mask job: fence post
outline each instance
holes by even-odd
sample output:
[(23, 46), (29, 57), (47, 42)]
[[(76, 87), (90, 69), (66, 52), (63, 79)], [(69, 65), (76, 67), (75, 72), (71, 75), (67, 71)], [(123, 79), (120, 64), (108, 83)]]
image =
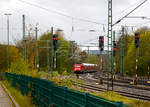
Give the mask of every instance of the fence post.
[(88, 97), (89, 93), (87, 91), (85, 94), (85, 107), (88, 107)]
[(50, 94), (50, 98), (51, 100), (49, 106), (52, 107), (53, 107), (53, 91), (54, 83), (52, 81), (50, 84), (50, 90), (51, 90)]
[(66, 87), (64, 87), (64, 98), (63, 107), (66, 107), (67, 101), (67, 92), (65, 92), (69, 89)]
[(119, 101), (118, 103), (117, 101), (116, 107), (123, 107), (123, 102)]

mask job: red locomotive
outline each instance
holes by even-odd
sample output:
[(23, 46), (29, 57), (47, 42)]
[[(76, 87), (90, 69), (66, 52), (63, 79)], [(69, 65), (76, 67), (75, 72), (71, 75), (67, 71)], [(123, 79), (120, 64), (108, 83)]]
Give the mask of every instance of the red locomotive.
[(93, 64), (83, 63), (81, 64), (75, 64), (74, 67), (74, 73), (78, 74), (89, 73), (93, 73), (98, 71), (97, 68), (97, 64)]

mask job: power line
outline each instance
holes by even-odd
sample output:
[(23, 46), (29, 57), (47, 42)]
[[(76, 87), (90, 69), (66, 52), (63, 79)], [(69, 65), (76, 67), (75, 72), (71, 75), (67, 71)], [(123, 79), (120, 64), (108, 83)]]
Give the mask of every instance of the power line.
[[(43, 9), (49, 12), (52, 12), (60, 15), (63, 16), (68, 17), (73, 19), (71, 20), (76, 20), (74, 19), (79, 20), (92, 23), (99, 24), (103, 26), (103, 30), (104, 28), (105, 30), (104, 26), (108, 26), (105, 24), (104, 24), (97, 22), (89, 20), (78, 18), (73, 17), (60, 12), (53, 10), (45, 8), (35, 4), (27, 2), (23, 0), (19, 0), (19, 1), (29, 5), (31, 5), (35, 7)], [(127, 27), (139, 27), (137, 26), (132, 26), (126, 25), (128, 26), (124, 25)], [(115, 25), (120, 27), (121, 26), (125, 26), (123, 25)], [(29, 18), (33, 20), (33, 18), (29, 17)], [(48, 27), (44, 25), (42, 25), (45, 27)], [(74, 28), (74, 26), (71, 27)], [(78, 29), (78, 31), (79, 31), (79, 30)]]
[(132, 4), (120, 12), (116, 13), (115, 15), (119, 16), (118, 15), (119, 13), (119, 15), (132, 7), (136, 5), (140, 2), (142, 1), (140, 0)]
[(123, 20), (123, 19), (127, 17), (133, 12), (146, 2), (149, 0), (146, 0), (144, 1), (140, 4), (137, 6), (127, 14), (117, 21), (111, 26), (113, 26), (117, 24)]
[(105, 24), (94, 21), (89, 20), (87, 19), (79, 18), (68, 15), (61, 12), (56, 11), (51, 9), (45, 8), (36, 4), (31, 3), (23, 0), (19, 0), (19, 1), (32, 6), (42, 9), (46, 11), (54, 13), (59, 15), (64, 16), (68, 18), (74, 19), (87, 22), (92, 23), (98, 24), (101, 25), (107, 25)]

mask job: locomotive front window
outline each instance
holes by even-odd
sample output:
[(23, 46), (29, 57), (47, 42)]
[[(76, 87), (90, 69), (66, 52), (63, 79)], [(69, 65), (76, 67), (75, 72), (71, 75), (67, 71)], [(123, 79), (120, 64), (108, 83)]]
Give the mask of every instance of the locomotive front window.
[(80, 65), (76, 65), (75, 67), (80, 67)]

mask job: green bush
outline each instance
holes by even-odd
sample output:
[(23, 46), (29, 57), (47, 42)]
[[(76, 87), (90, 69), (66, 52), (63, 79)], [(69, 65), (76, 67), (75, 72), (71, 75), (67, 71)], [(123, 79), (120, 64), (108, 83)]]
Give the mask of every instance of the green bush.
[(30, 102), (32, 102), (30, 97), (22, 95), (20, 91), (17, 89), (11, 86), (11, 83), (10, 83), (6, 81), (3, 82), (4, 84), (7, 88), (11, 94), (14, 98), (17, 103), (18, 103), (20, 107), (35, 107), (35, 105)]
[(23, 58), (20, 58), (12, 64), (11, 65), (10, 72), (20, 74), (27, 74), (25, 73), (29, 72), (29, 65), (27, 64), (26, 63)]

